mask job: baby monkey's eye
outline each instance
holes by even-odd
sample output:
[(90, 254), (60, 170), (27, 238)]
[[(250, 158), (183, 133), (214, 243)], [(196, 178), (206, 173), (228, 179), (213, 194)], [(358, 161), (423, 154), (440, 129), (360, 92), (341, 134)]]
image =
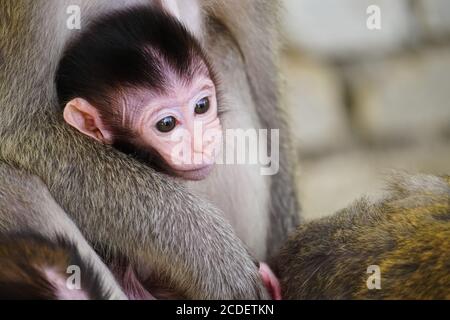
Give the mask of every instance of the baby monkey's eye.
[(157, 130), (163, 133), (166, 133), (171, 131), (175, 128), (177, 120), (172, 116), (168, 116), (159, 121), (156, 125)]
[(210, 101), (208, 97), (205, 97), (197, 102), (195, 108), (195, 113), (199, 115), (206, 113), (209, 110), (210, 106)]

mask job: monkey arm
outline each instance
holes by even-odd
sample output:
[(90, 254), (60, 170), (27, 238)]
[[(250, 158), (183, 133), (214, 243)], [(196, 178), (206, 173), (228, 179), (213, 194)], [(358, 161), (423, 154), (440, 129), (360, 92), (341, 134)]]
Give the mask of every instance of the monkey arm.
[[(40, 127), (39, 122), (29, 128), (29, 132), (34, 132), (32, 145), (27, 137), (2, 137), (1, 157), (41, 177), (58, 203), (67, 211), (90, 243), (108, 247), (108, 252), (119, 252), (126, 255), (132, 262), (140, 266), (147, 267), (167, 277), (171, 282), (180, 286), (177, 290), (192, 298), (255, 298), (266, 297), (258, 276), (257, 269), (239, 239), (235, 236), (230, 227), (220, 216), (216, 209), (207, 203), (187, 193), (184, 189), (169, 178), (161, 175), (121, 154), (95, 143), (84, 141), (74, 133), (56, 123), (45, 128)], [(55, 223), (55, 217), (41, 214), (32, 214), (42, 224)], [(22, 227), (11, 222), (8, 229)], [(13, 215), (3, 218), (18, 221)], [(17, 139), (10, 144), (11, 138)], [(53, 227), (58, 228), (59, 222)]]
[[(190, 298), (245, 299), (266, 297), (255, 265), (241, 242), (234, 234), (231, 228), (211, 205), (189, 193), (168, 177), (161, 175), (115, 151), (84, 139), (67, 128), (54, 124), (44, 129), (38, 125), (29, 128), (33, 133), (33, 144), (29, 143), (28, 137), (23, 137), (13, 143), (9, 139), (18, 137), (2, 137), (1, 158), (7, 159), (16, 166), (38, 175), (45, 183), (56, 200), (70, 215), (89, 242), (96, 246), (107, 246), (107, 252), (119, 252), (142, 269), (149, 268), (179, 286), (175, 289)], [(34, 216), (43, 224), (54, 223), (54, 216), (41, 214)], [(11, 223), (9, 228), (21, 228), (17, 224)], [(16, 221), (13, 215), (5, 218)], [(64, 147), (60, 141), (65, 141)]]

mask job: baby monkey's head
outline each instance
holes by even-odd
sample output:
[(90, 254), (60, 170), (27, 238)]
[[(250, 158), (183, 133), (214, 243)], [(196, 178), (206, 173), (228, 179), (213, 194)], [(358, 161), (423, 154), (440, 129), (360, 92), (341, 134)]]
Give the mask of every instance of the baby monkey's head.
[(201, 180), (210, 173), (222, 144), (222, 130), (218, 114), (217, 81), (210, 64), (199, 43), (176, 18), (150, 7), (141, 7), (118, 12), (101, 18), (87, 28), (66, 48), (57, 70), (56, 81), (59, 102), (63, 109), (65, 121), (83, 134), (137, 157), (141, 160), (169, 174), (191, 180)]

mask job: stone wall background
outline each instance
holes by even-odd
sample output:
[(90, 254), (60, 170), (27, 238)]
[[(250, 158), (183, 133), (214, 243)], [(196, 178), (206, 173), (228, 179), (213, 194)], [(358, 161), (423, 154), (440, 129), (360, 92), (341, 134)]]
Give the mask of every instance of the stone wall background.
[[(384, 177), (391, 169), (440, 174), (450, 173), (450, 0), (283, 0), (285, 5), (283, 23), (285, 45), (282, 59), (284, 103), (288, 111), (300, 167), (298, 181), (304, 216), (310, 219), (330, 214), (365, 194), (376, 197), (383, 193)], [(381, 10), (381, 30), (369, 30), (366, 25), (367, 15), (366, 10), (371, 5), (378, 5)]]

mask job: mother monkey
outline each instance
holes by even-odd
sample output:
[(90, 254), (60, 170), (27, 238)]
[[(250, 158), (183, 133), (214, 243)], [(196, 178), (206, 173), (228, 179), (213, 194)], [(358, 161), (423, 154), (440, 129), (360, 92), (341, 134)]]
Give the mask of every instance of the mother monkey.
[[(288, 134), (278, 107), (277, 66), (277, 22), (278, 2), (271, 0), (152, 0), (45, 0), (41, 1), (3, 0), (0, 6), (0, 234), (8, 238), (17, 233), (33, 233), (51, 241), (63, 238), (73, 243), (81, 256), (100, 275), (106, 298), (125, 298), (124, 294), (102, 261), (112, 262), (119, 258), (134, 266), (139, 279), (145, 279), (150, 272), (162, 278), (183, 296), (195, 299), (247, 299), (267, 297), (252, 256), (262, 260), (275, 251), (288, 233), (297, 223), (298, 207), (295, 197), (287, 143)], [(68, 6), (78, 5), (81, 13), (81, 27), (99, 15), (126, 7), (144, 4), (153, 5), (178, 17), (203, 44), (222, 81), (222, 89), (228, 109), (223, 120), (225, 128), (263, 129), (280, 129), (280, 172), (271, 178), (262, 176), (257, 166), (220, 166), (214, 176), (202, 185), (184, 185), (145, 166), (116, 151), (86, 139), (64, 125), (57, 108), (55, 88), (52, 80), (59, 59), (66, 44), (78, 31), (69, 29), (66, 25)]]

